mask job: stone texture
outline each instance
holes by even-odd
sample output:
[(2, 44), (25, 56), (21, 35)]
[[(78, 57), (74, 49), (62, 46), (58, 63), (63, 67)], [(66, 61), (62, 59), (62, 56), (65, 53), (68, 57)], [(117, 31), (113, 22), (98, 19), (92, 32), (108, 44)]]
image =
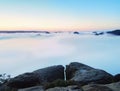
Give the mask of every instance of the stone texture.
[(114, 91), (108, 87), (95, 84), (91, 84), (89, 85), (83, 86), (83, 90), (86, 91)]
[[(45, 87), (40, 86), (36, 86), (22, 89), (17, 90), (20, 91), (120, 91), (120, 82), (115, 82), (117, 83), (105, 84), (106, 85), (100, 84), (91, 84), (85, 85), (81, 87), (82, 86), (73, 85), (65, 87), (58, 87), (50, 88), (46, 90), (42, 89)], [(1, 91), (5, 91), (7, 90), (3, 90)]]
[(109, 87), (110, 88), (114, 91), (120, 91), (120, 82), (115, 82), (117, 83), (106, 84), (105, 86)]
[(23, 74), (11, 79), (7, 84), (8, 86), (18, 88), (24, 88), (28, 87), (35, 86), (38, 84), (45, 84), (45, 83), (54, 81), (58, 79), (64, 79), (64, 67), (61, 65), (56, 65), (58, 66), (53, 66), (37, 70), (33, 72), (29, 73), (27, 73)]
[(120, 81), (120, 74), (118, 74), (114, 76), (114, 81), (116, 82)]
[(99, 69), (95, 69), (89, 66), (85, 65), (81, 63), (75, 62), (71, 63), (70, 64), (66, 66), (66, 79), (68, 80), (72, 80), (80, 84), (84, 84), (82, 85), (86, 84), (91, 83), (99, 83), (103, 84), (110, 83), (113, 81), (113, 76), (110, 74), (104, 71)]
[(17, 91), (17, 89), (16, 88), (12, 88), (5, 85), (7, 84), (4, 84), (0, 86), (0, 91)]
[(40, 83), (38, 75), (36, 75), (33, 73), (25, 73), (23, 74), (18, 76), (10, 80), (7, 84), (8, 86), (18, 88), (22, 88), (34, 86), (38, 84), (39, 83)]
[(35, 86), (33, 87), (21, 89), (17, 90), (20, 91), (45, 91), (42, 86)]
[(69, 86), (67, 87), (57, 87), (48, 89), (45, 91), (84, 91), (82, 89), (77, 86)]

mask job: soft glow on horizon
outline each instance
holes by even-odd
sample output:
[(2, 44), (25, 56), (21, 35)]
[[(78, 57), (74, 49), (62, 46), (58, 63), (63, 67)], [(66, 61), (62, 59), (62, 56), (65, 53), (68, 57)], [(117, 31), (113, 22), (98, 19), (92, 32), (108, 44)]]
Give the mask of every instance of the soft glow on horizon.
[(95, 30), (112, 29), (116, 29), (120, 28), (120, 11), (119, 13), (120, 5), (119, 7), (120, 1), (118, 0), (74, 0), (0, 0), (0, 30), (71, 30), (69, 31), (76, 30)]

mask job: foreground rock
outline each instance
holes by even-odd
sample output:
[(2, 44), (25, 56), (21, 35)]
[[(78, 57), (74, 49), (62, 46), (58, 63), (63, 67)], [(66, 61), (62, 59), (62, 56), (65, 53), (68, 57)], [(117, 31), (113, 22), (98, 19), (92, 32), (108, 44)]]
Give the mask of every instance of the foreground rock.
[(83, 86), (83, 90), (86, 91), (113, 91), (113, 90), (106, 86), (98, 85), (96, 84), (93, 84), (89, 85)]
[(45, 89), (41, 86), (36, 86), (28, 88), (22, 89), (17, 90), (20, 91), (120, 91), (120, 82), (115, 82), (117, 83), (105, 84), (106, 85), (98, 84), (89, 84), (81, 87), (81, 86), (74, 85), (65, 87), (58, 87), (50, 88), (46, 90), (43, 90)]
[(42, 86), (35, 86), (33, 87), (21, 89), (17, 90), (20, 91), (45, 91)]
[(28, 87), (35, 86), (38, 84), (45, 84), (45, 83), (54, 81), (58, 79), (64, 79), (64, 67), (61, 65), (57, 65), (59, 66), (53, 66), (37, 70), (31, 73), (26, 73), (18, 76), (10, 80), (7, 84), (8, 86), (16, 88), (24, 88)]
[(22, 88), (34, 86), (40, 83), (38, 75), (36, 75), (33, 73), (27, 73), (20, 75), (10, 80), (7, 84), (8, 86), (16, 88)]
[(92, 68), (92, 67), (79, 63), (75, 62), (71, 63), (70, 64), (66, 66), (66, 79), (68, 80), (72, 80), (82, 85), (90, 83), (98, 83), (102, 84), (111, 83), (113, 80), (113, 76), (110, 74), (102, 70)]
[(0, 91), (17, 91), (17, 89), (16, 88), (12, 88), (7, 86), (4, 84), (5, 85), (0, 85)]
[[(120, 75), (119, 74), (113, 77), (112, 75), (102, 70), (93, 68), (84, 64), (76, 62), (73, 62), (66, 66), (65, 75), (64, 74), (64, 67), (61, 65), (53, 66), (41, 69), (35, 71), (30, 73), (26, 73), (18, 76), (9, 80), (5, 85), (0, 88), (0, 90), (0, 91), (7, 91), (5, 90), (1, 90), (2, 89), (8, 88), (9, 89), (17, 88), (20, 90), (18, 91), (120, 91), (120, 82), (117, 81), (119, 81)], [(84, 90), (81, 89), (81, 85), (82, 86), (85, 85), (87, 86), (82, 88), (84, 88)], [(64, 81), (64, 78), (65, 76), (67, 81)], [(117, 82), (119, 83), (112, 83), (113, 81)], [(47, 90), (43, 90), (45, 89), (47, 89)], [(70, 86), (73, 85), (75, 86)], [(9, 90), (12, 91), (14, 90)], [(59, 80), (60, 79), (62, 80)], [(110, 83), (112, 84), (109, 84)], [(67, 86), (69, 87), (66, 87)], [(43, 88), (44, 86), (44, 89)]]
[(69, 86), (67, 87), (57, 87), (46, 90), (47, 91), (84, 91), (82, 89), (77, 86)]
[(18, 91), (84, 91), (82, 89), (77, 86), (73, 86), (63, 87), (56, 87), (45, 90), (43, 89), (44, 88), (40, 86), (36, 86), (34, 87), (23, 89), (19, 89)]
[(110, 31), (106, 33), (117, 35), (120, 35), (120, 30), (113, 30), (115, 31)]
[(114, 76), (114, 81), (116, 82), (120, 81), (120, 74), (118, 74)]
[(104, 86), (108, 87), (114, 91), (120, 91), (120, 82), (116, 82), (116, 83), (107, 84)]
[(103, 85), (99, 84), (90, 84), (82, 87), (84, 91), (120, 91), (120, 82), (116, 82), (116, 83), (107, 84)]

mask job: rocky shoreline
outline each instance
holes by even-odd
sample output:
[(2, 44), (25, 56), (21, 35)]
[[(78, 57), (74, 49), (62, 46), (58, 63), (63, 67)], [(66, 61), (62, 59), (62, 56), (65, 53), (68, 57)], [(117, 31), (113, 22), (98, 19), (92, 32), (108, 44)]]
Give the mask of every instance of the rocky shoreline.
[(61, 65), (58, 65), (45, 68), (34, 71), (30, 73), (26, 73), (22, 74), (10, 79), (10, 80), (1, 86), (0, 87), (0, 91), (120, 91), (120, 74), (118, 74), (115, 76), (114, 76), (109, 73), (105, 71), (100, 69), (96, 69), (87, 65), (81, 63), (75, 62), (73, 62), (71, 63), (65, 67)]

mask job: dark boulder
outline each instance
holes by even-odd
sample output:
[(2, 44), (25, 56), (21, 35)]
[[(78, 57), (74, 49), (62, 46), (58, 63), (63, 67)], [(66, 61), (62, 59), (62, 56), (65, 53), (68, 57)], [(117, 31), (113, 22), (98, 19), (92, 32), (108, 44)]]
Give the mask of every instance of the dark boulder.
[(9, 87), (5, 84), (0, 86), (0, 91), (18, 91), (18, 89)]
[(102, 70), (96, 69), (89, 66), (85, 65), (81, 63), (75, 62), (71, 63), (70, 64), (66, 66), (66, 79), (68, 80), (72, 80), (82, 85), (90, 83), (98, 83), (102, 84), (111, 83), (113, 80), (113, 76), (110, 74)]
[(120, 81), (120, 74), (118, 74), (114, 76), (114, 81), (116, 82)]
[(112, 31), (108, 31), (107, 33), (116, 35), (120, 35), (120, 30), (116, 30)]
[(59, 66), (53, 66), (37, 70), (33, 72), (29, 73), (27, 73), (23, 74), (11, 79), (7, 84), (8, 86), (18, 88), (24, 88), (34, 86), (38, 84), (45, 84), (45, 83), (54, 81), (58, 79), (64, 79), (64, 67), (61, 65), (57, 65)]
[(38, 84), (39, 82), (40, 84), (39, 79), (39, 77), (33, 73), (27, 73), (23, 74), (11, 79), (7, 84), (8, 86), (18, 88), (22, 88), (34, 86)]
[(37, 75), (38, 77), (39, 75), (39, 81), (40, 79), (41, 83), (52, 82), (58, 79), (60, 79), (64, 80), (64, 67), (61, 65), (57, 65), (59, 66), (54, 66), (48, 67), (34, 71), (33, 73)]

